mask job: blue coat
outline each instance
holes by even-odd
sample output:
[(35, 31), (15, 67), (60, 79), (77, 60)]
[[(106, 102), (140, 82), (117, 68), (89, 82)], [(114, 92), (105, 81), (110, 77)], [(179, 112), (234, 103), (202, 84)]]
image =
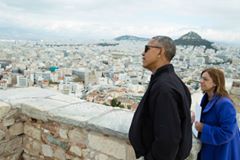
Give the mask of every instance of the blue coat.
[(202, 147), (200, 153), (201, 160), (240, 160), (240, 132), (237, 124), (236, 115), (236, 111), (233, 104), (229, 98), (225, 97), (214, 96), (213, 99), (207, 102), (207, 95), (205, 94), (201, 102), (201, 106), (205, 106), (202, 112), (201, 117), (201, 122), (204, 123), (203, 129), (200, 135), (200, 139), (202, 143)]

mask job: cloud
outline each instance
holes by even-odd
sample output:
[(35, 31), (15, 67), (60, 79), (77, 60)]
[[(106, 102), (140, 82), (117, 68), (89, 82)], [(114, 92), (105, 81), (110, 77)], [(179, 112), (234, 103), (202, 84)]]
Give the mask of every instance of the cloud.
[(131, 34), (150, 37), (155, 35), (164, 34), (177, 37), (191, 30), (198, 32), (201, 35), (212, 40), (223, 40), (240, 41), (240, 22), (237, 20), (240, 19), (240, 4), (239, 0), (230, 0), (226, 1), (218, 0), (214, 0), (208, 1), (204, 0), (200, 1), (185, 0), (181, 1), (175, 0), (120, 0), (87, 0), (40, 0), (36, 1), (28, 0), (20, 0), (14, 1), (0, 0), (0, 26), (7, 26), (18, 31), (17, 27), (27, 33), (31, 32), (33, 36), (45, 32), (43, 35), (60, 35), (68, 37), (73, 37), (87, 35), (98, 38), (108, 38), (118, 36), (124, 34)]

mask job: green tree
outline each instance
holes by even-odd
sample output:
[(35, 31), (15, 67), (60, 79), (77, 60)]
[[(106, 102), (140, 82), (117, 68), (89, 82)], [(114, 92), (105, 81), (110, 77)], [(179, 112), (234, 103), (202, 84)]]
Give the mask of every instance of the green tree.
[(111, 106), (116, 107), (121, 107), (121, 102), (116, 99), (118, 98), (113, 98), (111, 101)]
[(109, 106), (109, 104), (105, 102), (104, 101), (103, 105)]

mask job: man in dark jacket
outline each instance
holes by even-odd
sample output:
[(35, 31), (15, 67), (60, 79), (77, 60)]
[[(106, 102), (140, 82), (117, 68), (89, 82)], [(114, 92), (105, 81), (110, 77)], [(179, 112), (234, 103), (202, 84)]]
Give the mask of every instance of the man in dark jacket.
[(189, 154), (191, 149), (192, 143), (191, 117), (190, 113), (191, 97), (189, 90), (176, 74), (172, 64), (170, 64), (171, 59), (175, 56), (176, 46), (171, 38), (164, 36), (158, 36), (152, 38), (146, 46), (143, 55), (143, 67), (151, 71), (152, 73), (151, 79), (148, 88), (143, 97), (134, 115), (129, 133), (129, 139), (135, 151), (136, 158), (142, 157), (146, 160), (184, 160)]

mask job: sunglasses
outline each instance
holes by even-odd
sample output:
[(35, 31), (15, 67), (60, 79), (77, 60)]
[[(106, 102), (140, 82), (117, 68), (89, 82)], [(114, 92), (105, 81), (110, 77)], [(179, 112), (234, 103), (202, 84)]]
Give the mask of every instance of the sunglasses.
[(147, 51), (151, 48), (159, 48), (159, 49), (163, 47), (154, 46), (146, 45), (145, 44), (145, 48), (144, 53), (149, 52)]

